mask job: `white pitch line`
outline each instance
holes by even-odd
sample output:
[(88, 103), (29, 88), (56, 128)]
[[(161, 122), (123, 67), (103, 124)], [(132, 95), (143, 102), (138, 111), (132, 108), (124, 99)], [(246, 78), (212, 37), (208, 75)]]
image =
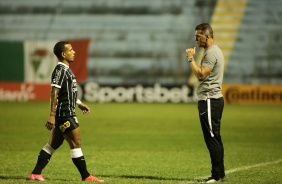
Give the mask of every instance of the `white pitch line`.
[[(281, 162), (282, 162), (282, 159), (278, 159), (278, 160), (270, 162), (266, 162), (258, 164), (248, 166), (240, 167), (232, 169), (225, 171), (226, 174), (228, 174), (239, 171), (246, 170), (257, 167), (261, 167), (264, 166), (277, 164)], [(211, 176), (209, 175), (210, 176), (200, 177), (202, 178), (206, 178)]]
[[(282, 162), (282, 159), (278, 159), (278, 160), (270, 162), (266, 162), (258, 164), (248, 166), (240, 167), (232, 169), (225, 171), (226, 174), (228, 174), (244, 170), (247, 170), (252, 168), (261, 167), (269, 165), (279, 164), (278, 163)], [(179, 184), (184, 184), (195, 183), (197, 182), (191, 181), (186, 181), (188, 182), (182, 181), (184, 182), (180, 182)], [(205, 176), (197, 178), (195, 179), (201, 179), (210, 177), (210, 174), (209, 176)]]
[(258, 164), (247, 166), (237, 168), (228, 170), (227, 169), (226, 174), (228, 174), (239, 171), (246, 170), (257, 167), (261, 167), (264, 166), (277, 164), (281, 162), (282, 162), (282, 159), (281, 159), (274, 161), (270, 162), (266, 162)]

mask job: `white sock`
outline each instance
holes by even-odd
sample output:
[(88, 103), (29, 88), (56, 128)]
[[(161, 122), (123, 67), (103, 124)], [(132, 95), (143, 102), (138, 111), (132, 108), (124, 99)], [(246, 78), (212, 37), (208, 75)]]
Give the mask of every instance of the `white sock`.
[(47, 143), (42, 149), (43, 150), (49, 154), (52, 155), (53, 154), (55, 150)]
[(83, 156), (82, 149), (80, 148), (74, 148), (76, 149), (72, 149), (70, 150), (71, 158), (77, 158)]

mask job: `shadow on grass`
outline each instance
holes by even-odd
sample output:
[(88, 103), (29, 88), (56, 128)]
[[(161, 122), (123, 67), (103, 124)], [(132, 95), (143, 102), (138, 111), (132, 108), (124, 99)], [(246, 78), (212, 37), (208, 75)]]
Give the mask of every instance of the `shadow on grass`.
[[(0, 180), (29, 180), (27, 175), (25, 178), (24, 176), (1, 176), (0, 174)], [(65, 179), (51, 179), (54, 180), (65, 181), (69, 181), (71, 180)], [(48, 178), (45, 178), (44, 176), (44, 178), (48, 180)]]
[[(161, 180), (166, 181), (164, 180), (171, 181), (180, 181), (184, 183), (187, 183), (194, 182), (192, 183), (201, 182), (204, 180), (197, 179), (181, 178), (168, 178), (153, 176), (145, 176), (127, 175), (119, 175), (121, 176), (113, 175), (99, 175), (100, 177), (115, 178), (133, 179), (139, 179), (156, 180)], [(18, 176), (0, 176), (0, 180), (29, 180), (28, 177)], [(53, 179), (51, 180), (62, 181), (69, 181), (71, 180), (63, 179)], [(48, 181), (48, 178), (44, 178), (47, 179)]]
[(203, 182), (203, 180), (201, 179), (182, 178), (168, 178), (153, 176), (145, 176), (129, 175), (98, 175), (101, 177), (117, 178), (134, 179), (142, 179), (155, 180), (159, 180), (176, 181), (181, 181), (185, 183), (186, 182)]
[(12, 179), (17, 180), (28, 179), (28, 177), (18, 176), (0, 176), (0, 180), (11, 180)]

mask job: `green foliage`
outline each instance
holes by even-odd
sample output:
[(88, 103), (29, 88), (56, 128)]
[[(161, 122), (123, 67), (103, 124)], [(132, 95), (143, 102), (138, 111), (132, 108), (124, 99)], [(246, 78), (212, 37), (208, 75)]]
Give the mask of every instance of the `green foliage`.
[[(137, 183), (143, 184), (156, 183), (162, 184), (175, 183), (181, 184), (192, 183), (199, 183), (198, 179), (210, 176), (210, 161), (208, 152), (205, 146), (200, 126), (196, 104), (139, 104), (135, 103), (121, 104), (109, 103), (111, 104), (88, 104), (91, 109), (91, 115), (83, 115), (77, 108), (77, 114), (81, 129), (82, 149), (86, 159), (89, 171), (98, 177), (105, 179), (106, 183), (122, 184)], [(225, 162), (227, 174), (227, 183), (282, 183), (282, 125), (281, 106), (275, 105), (262, 105), (258, 106), (252, 105), (226, 105), (222, 122), (222, 137), (225, 147)], [(6, 102), (0, 102), (0, 114), (1, 120), (0, 139), (2, 143), (0, 158), (0, 183), (36, 183), (26, 179), (33, 168), (40, 150), (46, 143), (49, 137), (49, 132), (44, 126), (49, 113), (49, 102), (30, 102), (26, 103)], [(59, 184), (68, 183), (80, 183), (80, 176), (70, 158), (69, 148), (66, 141), (61, 148), (54, 153), (49, 164), (42, 173), (47, 181), (43, 183)]]

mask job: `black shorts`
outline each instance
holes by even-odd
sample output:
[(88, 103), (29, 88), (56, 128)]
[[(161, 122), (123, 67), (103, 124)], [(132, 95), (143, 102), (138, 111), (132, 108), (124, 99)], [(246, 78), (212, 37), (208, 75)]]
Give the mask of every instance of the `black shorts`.
[(60, 129), (63, 134), (65, 134), (79, 127), (79, 125), (78, 121), (76, 117), (66, 117), (62, 118), (60, 117), (56, 117), (56, 119), (55, 126)]

